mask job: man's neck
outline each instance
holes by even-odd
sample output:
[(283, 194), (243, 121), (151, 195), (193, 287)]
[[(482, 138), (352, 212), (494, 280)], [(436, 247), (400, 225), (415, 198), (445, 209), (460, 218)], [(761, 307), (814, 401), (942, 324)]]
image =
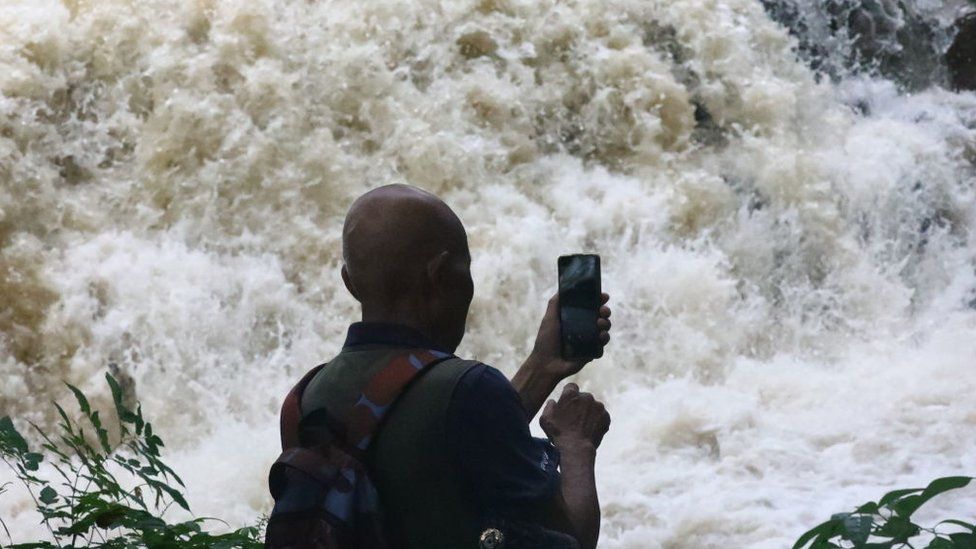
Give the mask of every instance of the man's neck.
[(416, 331), (431, 341), (439, 343), (438, 339), (432, 334), (428, 324), (413, 311), (393, 310), (380, 310), (363, 307), (361, 318), (362, 322), (366, 322), (392, 324), (408, 327)]
[(361, 316), (362, 322), (394, 324), (409, 327), (429, 338), (429, 335), (424, 322), (420, 321), (414, 314), (398, 314), (390, 311), (376, 312), (364, 310)]
[(456, 345), (450, 345), (445, 342), (442, 334), (438, 333), (431, 328), (431, 324), (425, 316), (417, 314), (419, 308), (415, 307), (381, 308), (364, 306), (361, 315), (362, 322), (370, 322), (394, 324), (411, 328), (433, 343), (452, 352)]

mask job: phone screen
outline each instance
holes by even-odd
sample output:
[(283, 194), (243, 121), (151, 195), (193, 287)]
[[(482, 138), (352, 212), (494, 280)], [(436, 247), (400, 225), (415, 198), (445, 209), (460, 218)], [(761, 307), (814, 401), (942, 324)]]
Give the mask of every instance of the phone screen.
[(559, 286), (559, 307), (563, 358), (597, 358), (603, 355), (603, 347), (599, 339), (599, 330), (597, 326), (598, 313), (600, 306), (601, 289), (600, 256), (591, 254), (560, 256), (558, 260)]

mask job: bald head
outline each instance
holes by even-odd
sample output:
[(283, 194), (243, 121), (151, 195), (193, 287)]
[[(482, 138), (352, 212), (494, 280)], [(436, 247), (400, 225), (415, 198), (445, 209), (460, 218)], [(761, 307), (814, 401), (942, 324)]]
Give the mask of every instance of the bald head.
[(470, 277), (470, 258), (465, 230), (458, 217), (444, 202), (432, 194), (407, 185), (388, 185), (370, 191), (355, 200), (347, 214), (343, 229), (343, 278), (349, 290), (363, 306), (363, 319), (405, 324), (427, 331), (446, 321), (442, 316), (461, 317), (461, 334), (470, 299)]

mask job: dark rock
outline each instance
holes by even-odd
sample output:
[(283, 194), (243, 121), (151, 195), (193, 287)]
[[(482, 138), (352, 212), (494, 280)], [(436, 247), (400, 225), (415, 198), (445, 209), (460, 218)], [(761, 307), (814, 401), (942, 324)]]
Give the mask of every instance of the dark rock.
[(935, 20), (916, 10), (914, 0), (760, 0), (770, 17), (787, 28), (798, 40), (799, 55), (819, 74), (834, 79), (841, 78), (849, 73), (863, 73), (876, 74), (895, 81), (907, 90), (917, 90), (945, 81), (945, 69), (940, 58), (949, 41), (949, 32)]
[(976, 12), (960, 19), (956, 25), (958, 32), (952, 44), (946, 54), (946, 61), (949, 71), (950, 82), (953, 88), (960, 91), (976, 91)]
[(803, 11), (797, 3), (792, 0), (760, 0), (770, 18), (787, 28), (791, 34), (798, 39), (798, 47), (800, 56), (818, 73), (834, 73), (829, 66), (830, 47), (826, 42), (823, 31), (816, 28), (819, 22), (814, 14)]
[(59, 174), (63, 181), (71, 185), (74, 185), (90, 179), (91, 175), (90, 171), (76, 161), (74, 155), (67, 155), (53, 159), (54, 163), (59, 169)]
[(497, 50), (498, 46), (489, 33), (481, 30), (477, 30), (463, 35), (457, 39), (457, 43), (463, 56), (470, 59), (492, 54)]
[(705, 146), (720, 147), (724, 147), (728, 142), (721, 127), (714, 119), (712, 115), (701, 101), (695, 100), (693, 103), (695, 107), (694, 117), (696, 122), (696, 126), (692, 134), (692, 138), (697, 142)]

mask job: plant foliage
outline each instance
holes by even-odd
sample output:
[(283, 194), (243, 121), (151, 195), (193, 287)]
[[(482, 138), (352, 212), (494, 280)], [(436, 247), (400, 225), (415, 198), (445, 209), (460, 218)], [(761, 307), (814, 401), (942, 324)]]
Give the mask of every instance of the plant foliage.
[[(109, 431), (84, 394), (74, 386), (68, 385), (79, 405), (83, 418), (80, 422), (71, 419), (61, 406), (54, 404), (60, 417), (56, 435), (49, 434), (36, 425), (30, 424), (43, 442), (39, 451), (32, 449), (8, 416), (0, 419), (0, 458), (11, 467), (30, 493), (43, 524), (47, 527), (52, 541), (39, 541), (9, 545), (10, 549), (88, 547), (119, 548), (141, 547), (156, 548), (261, 548), (260, 527), (254, 526), (219, 535), (208, 533), (203, 524), (214, 519), (198, 518), (172, 524), (161, 517), (173, 503), (189, 512), (189, 506), (183, 495), (183, 482), (175, 472), (162, 461), (160, 454), (163, 442), (143, 416), (141, 406), (132, 411), (123, 402), (123, 393), (116, 379), (106, 374), (114, 402), (120, 441), (116, 446), (110, 443)], [(42, 462), (49, 465), (53, 479), (46, 478), (40, 472)], [(120, 475), (136, 482), (119, 482)], [(6, 486), (0, 486), (1, 494)]]
[[(972, 481), (972, 477), (957, 476), (935, 479), (926, 488), (903, 489), (889, 492), (877, 501), (865, 503), (852, 512), (833, 515), (830, 520), (819, 525), (803, 534), (794, 545), (792, 549), (818, 549), (835, 548), (878, 549), (917, 548), (938, 549), (976, 549), (976, 525), (959, 520), (944, 520), (929, 529), (912, 522), (912, 515), (930, 499), (945, 492), (964, 487)], [(932, 538), (926, 545), (921, 545), (921, 538)]]

